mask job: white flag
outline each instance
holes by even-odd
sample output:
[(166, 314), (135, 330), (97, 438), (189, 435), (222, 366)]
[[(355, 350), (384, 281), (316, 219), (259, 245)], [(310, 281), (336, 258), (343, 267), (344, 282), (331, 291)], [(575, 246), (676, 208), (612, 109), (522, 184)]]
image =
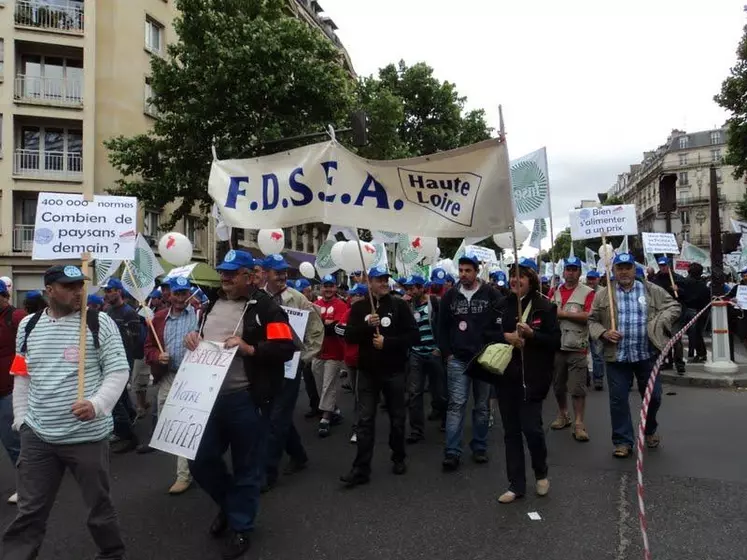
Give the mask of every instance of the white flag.
[(221, 241), (229, 241), (231, 237), (232, 228), (226, 224), (216, 204), (213, 204), (211, 213), (215, 221), (215, 227), (216, 237)]
[(596, 269), (596, 267), (595, 252), (589, 248), (587, 247), (586, 246), (585, 251), (586, 261), (588, 266), (592, 269)]
[(533, 228), (529, 242), (529, 246), (537, 249), (541, 249), (541, 241), (546, 237), (547, 233), (547, 224), (545, 218), (535, 219)]
[(140, 302), (144, 302), (155, 287), (155, 278), (165, 273), (155, 255), (147, 242), (141, 234), (138, 234), (135, 251), (135, 258), (130, 261), (125, 261), (125, 267), (122, 273), (122, 283), (125, 288), (134, 298)]
[(618, 254), (629, 253), (628, 239), (628, 235), (624, 236), (623, 240), (619, 246), (615, 251), (615, 254)]
[(733, 219), (731, 219), (731, 224), (734, 232), (737, 233), (747, 233), (747, 222), (738, 221)]
[(547, 167), (546, 147), (535, 151), (511, 162), (511, 171), (513, 198), (517, 220), (524, 220), (550, 217), (550, 201), (549, 178)]

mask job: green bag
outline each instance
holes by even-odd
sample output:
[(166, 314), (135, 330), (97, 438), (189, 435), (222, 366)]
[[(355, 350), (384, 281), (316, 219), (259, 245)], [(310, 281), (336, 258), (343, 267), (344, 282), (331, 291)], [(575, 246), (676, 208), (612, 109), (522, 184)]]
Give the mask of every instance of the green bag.
[[(503, 375), (511, 360), (514, 347), (506, 343), (494, 343), (486, 347), (477, 358), (477, 363), (485, 370), (495, 375)], [(526, 323), (531, 307), (531, 302), (523, 313), (521, 322)]]

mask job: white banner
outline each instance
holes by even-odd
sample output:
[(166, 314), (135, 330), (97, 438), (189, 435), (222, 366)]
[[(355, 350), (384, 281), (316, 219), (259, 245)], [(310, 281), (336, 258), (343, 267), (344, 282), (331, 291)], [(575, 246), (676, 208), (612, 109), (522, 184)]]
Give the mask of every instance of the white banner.
[(229, 226), (244, 228), (277, 228), (315, 222), (436, 237), (462, 237), (506, 231), (512, 222), (512, 208), (498, 202), (510, 196), (510, 174), (506, 145), (497, 138), (459, 149), (407, 160), (375, 161), (362, 159), (335, 142), (325, 142), (255, 159), (213, 161), (207, 189)]
[(528, 245), (533, 248), (541, 249), (541, 241), (546, 237), (547, 233), (547, 224), (545, 218), (535, 219), (533, 228), (530, 239)]
[(681, 252), (681, 259), (691, 262), (696, 262), (700, 264), (704, 267), (710, 267), (711, 265), (710, 251), (705, 250), (701, 248), (691, 244), (687, 241), (683, 241)]
[(186, 265), (179, 267), (172, 268), (168, 273), (167, 278), (176, 278), (180, 277), (189, 278), (193, 272), (196, 267), (198, 263), (191, 263), (193, 264)]
[(571, 236), (573, 240), (580, 240), (594, 238), (600, 238), (604, 234), (609, 236), (634, 235), (638, 234), (636, 214), (634, 205), (621, 205), (617, 206), (608, 206), (589, 208), (583, 208), (570, 211), (569, 217), (571, 230)]
[(547, 168), (546, 147), (515, 160), (511, 161), (511, 174), (514, 204), (516, 209), (516, 220), (524, 220), (546, 218), (550, 216), (550, 203), (549, 176)]
[[(303, 310), (282, 306), (287, 313), (290, 325), (297, 337), (302, 341), (304, 340), (309, 314), (309, 310)], [(301, 352), (296, 350), (292, 359), (285, 363), (285, 371), (284, 376), (288, 379), (295, 379), (298, 373), (298, 368)]]
[(33, 246), (32, 251), (32, 260), (80, 259), (85, 252), (92, 258), (97, 258), (118, 260), (134, 258), (135, 244), (137, 233), (137, 199), (133, 197), (105, 196), (94, 196), (92, 201), (86, 201), (81, 194), (39, 193), (37, 205)]
[(680, 250), (674, 233), (659, 233), (643, 232), (642, 235), (643, 246), (646, 253), (667, 254), (679, 254)]
[(194, 352), (187, 351), (176, 375), (163, 409), (158, 411), (158, 421), (150, 443), (151, 447), (192, 460), (194, 459), (205, 431), (206, 425), (228, 369), (238, 349), (237, 347), (227, 350), (223, 348), (223, 343), (202, 341)]
[(130, 261), (126, 261), (122, 274), (121, 281), (126, 290), (139, 302), (144, 302), (155, 287), (155, 278), (165, 273), (148, 243), (142, 235), (138, 233), (134, 259)]
[(747, 222), (737, 221), (732, 218), (731, 221), (732, 228), (735, 233), (747, 233)]

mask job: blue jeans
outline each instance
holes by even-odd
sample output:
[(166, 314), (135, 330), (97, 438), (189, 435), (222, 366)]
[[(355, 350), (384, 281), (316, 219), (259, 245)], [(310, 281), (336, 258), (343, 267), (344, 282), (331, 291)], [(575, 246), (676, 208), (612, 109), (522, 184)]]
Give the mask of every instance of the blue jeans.
[(299, 463), (307, 462), (308, 458), (298, 432), (293, 421), (293, 416), (300, 389), (300, 384), (302, 377), (302, 366), (300, 366), (295, 379), (284, 379), (283, 391), (275, 398), (270, 415), (270, 429), (269, 429), (265, 470), (266, 482), (273, 483), (278, 479), (278, 467), (285, 450), (291, 459)]
[[(218, 396), (205, 430), (201, 443), (194, 461), (188, 462), (194, 479), (208, 494), (226, 515), (229, 527), (237, 532), (247, 532), (253, 529), (259, 504), (260, 490), (263, 477), (269, 422), (269, 415), (255, 405), (248, 391), (244, 390)], [(231, 451), (232, 475), (228, 471), (223, 456), (230, 446)]]
[(137, 440), (132, 426), (132, 422), (135, 417), (128, 390), (124, 389), (120, 397), (114, 407), (112, 412), (113, 420), (113, 431), (116, 436), (123, 440)]
[[(637, 379), (639, 392), (643, 397), (656, 357), (646, 360), (631, 363), (617, 362), (606, 362), (612, 429), (612, 441), (615, 446), (625, 445), (634, 448), (635, 437), (629, 405), (629, 393), (633, 375)], [(651, 435), (657, 432), (657, 413), (661, 405), (662, 393), (661, 378), (657, 377), (649, 407), (645, 435)]]
[(483, 452), (487, 450), (487, 440), (489, 425), (489, 408), (490, 384), (482, 381), (472, 379), (464, 373), (467, 364), (451, 356), (447, 363), (447, 382), (448, 400), (446, 420), (446, 444), (445, 455), (461, 457), (461, 444), (468, 400), (471, 386), (474, 402), (472, 414), (472, 438), (470, 445), (472, 452)]
[(12, 427), (14, 417), (12, 405), (12, 394), (0, 397), (0, 439), (7, 452), (10, 459), (15, 467), (20, 453), (20, 437), (19, 433), (14, 431)]
[(431, 395), (431, 407), (434, 411), (443, 412), (446, 400), (443, 387), (443, 366), (441, 357), (430, 354), (424, 355), (413, 351), (410, 355), (408, 378), (407, 385), (409, 417), (411, 432), (414, 436), (424, 437), (425, 425), (424, 395), (426, 380), (429, 380)]
[(602, 355), (602, 349), (600, 341), (590, 338), (589, 344), (592, 360), (592, 375), (594, 380), (604, 380), (605, 364)]

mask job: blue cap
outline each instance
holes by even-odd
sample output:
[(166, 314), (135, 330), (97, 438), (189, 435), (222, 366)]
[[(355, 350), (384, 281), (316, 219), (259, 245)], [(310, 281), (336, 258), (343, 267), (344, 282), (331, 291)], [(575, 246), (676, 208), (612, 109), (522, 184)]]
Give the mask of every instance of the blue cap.
[(253, 257), (249, 252), (237, 250), (230, 250), (225, 256), (223, 262), (215, 268), (219, 271), (235, 271), (241, 268), (253, 269), (255, 263)]
[(5, 282), (1, 280), (0, 281), (0, 294), (4, 294), (5, 295), (9, 294), (9, 291)]
[(657, 258), (657, 264), (660, 265), (669, 265), (670, 263), (668, 258), (664, 256)]
[(581, 260), (577, 257), (576, 256), (572, 256), (565, 259), (564, 260), (564, 266), (567, 267), (576, 267), (581, 268), (582, 264)]
[(616, 254), (613, 260), (613, 266), (619, 264), (627, 264), (633, 266), (635, 265), (635, 260), (633, 256), (629, 253)]
[(266, 257), (262, 263), (262, 267), (267, 270), (281, 271), (286, 270), (290, 267), (281, 254), (271, 254)]
[(94, 294), (88, 296), (87, 300), (87, 304), (90, 305), (104, 305), (104, 300), (101, 296)]
[(407, 278), (405, 277), (400, 277), (396, 279), (396, 283), (402, 286), (406, 284)]
[(187, 278), (183, 277), (170, 278), (168, 283), (169, 287), (172, 292), (189, 290), (187, 291), (192, 291), (192, 285)]
[(589, 272), (588, 270), (586, 277), (589, 278), (597, 278), (597, 279), (601, 277), (599, 272), (595, 270), (590, 270)]
[(524, 268), (528, 268), (538, 273), (538, 266), (536, 261), (532, 259), (525, 257), (520, 258), (518, 263), (519, 267)]
[(636, 277), (642, 280), (645, 276), (645, 270), (643, 267), (639, 266), (636, 263), (635, 273)]
[(33, 290), (26, 293), (26, 299), (30, 299), (29, 300), (42, 298), (43, 296), (42, 292), (39, 290)]
[(336, 279), (331, 275), (325, 275), (325, 276), (321, 278), (321, 284), (324, 285), (337, 285)]
[(479, 260), (475, 254), (469, 253), (470, 254), (465, 253), (465, 254), (461, 256), (458, 260), (458, 264), (466, 263), (471, 264), (476, 268), (479, 268)]
[(121, 281), (115, 278), (109, 278), (107, 282), (103, 287), (103, 289), (113, 289), (122, 290), (124, 289), (123, 285)]
[(350, 273), (351, 276), (360, 276), (363, 274), (361, 270), (355, 270)]
[(550, 280), (549, 279), (547, 276), (542, 276), (540, 280), (541, 280), (541, 283), (549, 283)]
[(303, 278), (296, 280), (293, 287), (298, 291), (302, 291), (307, 288), (311, 286), (311, 284), (308, 279), (304, 278)]
[(451, 274), (447, 274), (445, 278), (445, 282), (451, 282), (452, 284), (455, 283), (455, 279), (454, 278)]
[(368, 289), (367, 285), (362, 283), (357, 283), (349, 292), (350, 295), (359, 296), (364, 296), (368, 294)]
[(415, 286), (419, 285), (424, 287), (426, 283), (426, 279), (418, 275), (412, 275), (408, 276), (403, 285), (406, 286)]
[(742, 269), (739, 273), (740, 274), (747, 274), (747, 267), (746, 267)]
[(442, 268), (434, 268), (431, 273), (430, 279), (432, 283), (439, 286), (444, 284), (447, 275), (446, 271)]
[(149, 294), (148, 298), (150, 299), (159, 298), (159, 299), (162, 298), (162, 293), (160, 289), (155, 289)]
[[(383, 266), (377, 266), (369, 270), (368, 275), (370, 278), (374, 278), (389, 277), (390, 275), (389, 271), (388, 271), (387, 267)], [(396, 282), (401, 285), (404, 283), (405, 279), (400, 279)]]

